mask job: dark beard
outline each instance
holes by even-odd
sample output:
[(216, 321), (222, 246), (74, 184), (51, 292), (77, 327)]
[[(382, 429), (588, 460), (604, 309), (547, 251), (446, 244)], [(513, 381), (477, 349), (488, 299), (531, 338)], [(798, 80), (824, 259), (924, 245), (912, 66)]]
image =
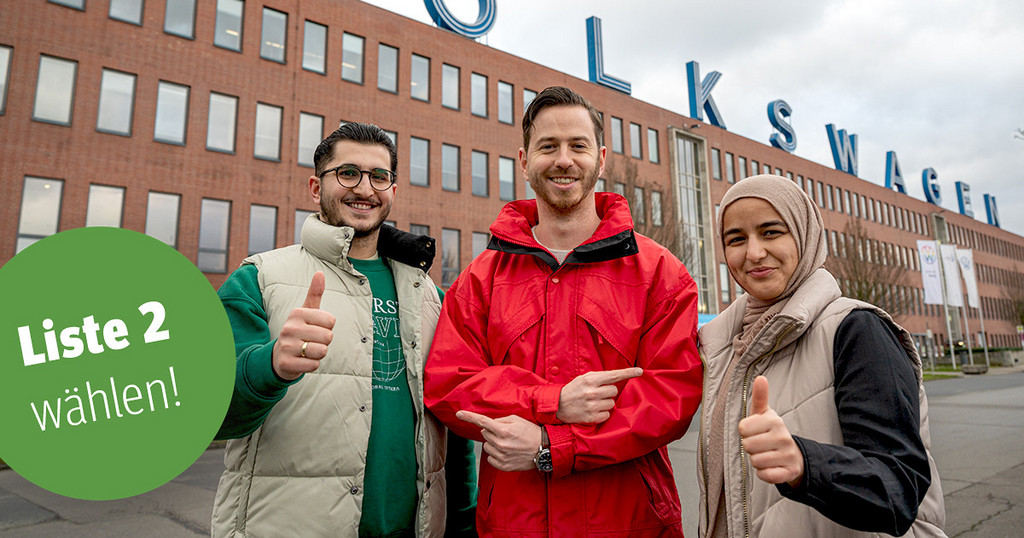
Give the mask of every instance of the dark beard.
[(328, 205), (326, 197), (321, 197), (320, 202), (320, 219), (326, 223), (336, 227), (347, 226), (353, 229), (355, 238), (362, 238), (374, 234), (388, 217), (391, 208), (381, 204), (382, 211), (377, 221), (370, 228), (363, 228), (357, 227), (345, 222), (338, 212), (335, 209), (338, 205), (344, 203), (345, 200), (337, 201), (335, 205)]

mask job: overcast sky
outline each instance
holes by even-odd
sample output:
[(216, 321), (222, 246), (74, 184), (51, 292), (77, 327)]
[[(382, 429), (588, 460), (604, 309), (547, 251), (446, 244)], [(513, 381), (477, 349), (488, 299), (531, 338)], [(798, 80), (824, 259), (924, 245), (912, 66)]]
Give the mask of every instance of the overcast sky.
[[(1024, 235), (1024, 140), (1013, 138), (1024, 123), (1024, 2), (1017, 0), (834, 0), (716, 1), (712, 2), (592, 0), (576, 3), (547, 0), (498, 0), (496, 23), (481, 43), (586, 80), (588, 76), (585, 20), (592, 15), (602, 19), (605, 72), (632, 84), (632, 97), (684, 115), (689, 115), (685, 66), (688, 61), (699, 61), (702, 77), (713, 70), (724, 74), (711, 93), (729, 131), (766, 144), (773, 131), (766, 114), (767, 103), (782, 98), (793, 108), (791, 122), (797, 134), (796, 156), (834, 167), (825, 127), (829, 122), (858, 136), (859, 178), (884, 185), (887, 150), (896, 151), (910, 197), (924, 200), (920, 171), (929, 167), (937, 171), (943, 207), (958, 211), (955, 181), (969, 183), (975, 219), (986, 223), (983, 193), (996, 196), (1003, 229)], [(423, 0), (367, 0), (372, 4), (432, 25)], [(476, 21), (479, 0), (445, 0), (445, 4), (461, 21)]]

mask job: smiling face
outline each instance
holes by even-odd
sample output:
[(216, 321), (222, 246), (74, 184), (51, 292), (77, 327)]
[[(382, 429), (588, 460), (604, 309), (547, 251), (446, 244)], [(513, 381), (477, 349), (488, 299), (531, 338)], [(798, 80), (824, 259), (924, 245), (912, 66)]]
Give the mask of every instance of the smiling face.
[(726, 261), (732, 276), (744, 290), (762, 301), (770, 302), (780, 296), (797, 268), (799, 255), (796, 239), (777, 211), (767, 201), (757, 198), (741, 198), (729, 205), (723, 215), (723, 238)]
[[(368, 175), (362, 174), (360, 183), (354, 188), (345, 188), (339, 184), (333, 172), (329, 172), (320, 179), (315, 176), (310, 177), (310, 190), (315, 202), (320, 205), (320, 220), (334, 226), (348, 226), (354, 229), (356, 237), (362, 237), (375, 233), (389, 214), (397, 189), (395, 185), (384, 191), (377, 191), (371, 188)], [(391, 169), (391, 157), (387, 148), (378, 144), (366, 144), (349, 140), (340, 140), (335, 143), (332, 159), (323, 169), (329, 169), (344, 164), (353, 164), (362, 170), (371, 170), (375, 168)]]
[(580, 203), (593, 198), (593, 190), (597, 180), (603, 170), (605, 159), (605, 148), (599, 145), (595, 138), (594, 126), (587, 109), (582, 106), (560, 105), (542, 109), (534, 119), (528, 148), (520, 148), (519, 156), (522, 169), (536, 195), (538, 202), (559, 213), (571, 213), (585, 206)]

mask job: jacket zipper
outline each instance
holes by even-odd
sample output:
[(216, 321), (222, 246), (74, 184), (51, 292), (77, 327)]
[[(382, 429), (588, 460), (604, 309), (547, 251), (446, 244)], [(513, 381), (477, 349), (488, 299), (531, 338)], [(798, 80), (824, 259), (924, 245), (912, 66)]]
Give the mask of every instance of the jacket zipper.
[[(698, 454), (701, 472), (703, 477), (704, 491), (703, 495), (705, 508), (705, 518), (706, 532), (710, 527), (710, 512), (708, 490), (708, 476), (703, 448), (704, 416), (705, 408), (701, 414), (699, 429), (698, 446)], [(702, 364), (703, 371), (707, 372), (707, 366), (702, 352), (697, 354)], [(705, 394), (705, 376), (702, 374), (702, 387), (701, 394)]]
[[(742, 403), (742, 418), (747, 418), (747, 408), (748, 390), (750, 383), (750, 374), (754, 367), (767, 357), (774, 354), (782, 340), (795, 328), (791, 324), (779, 335), (771, 349), (760, 356), (748, 366), (746, 370), (743, 384)], [(745, 454), (742, 448), (742, 441), (741, 439), (739, 447), (741, 456), (742, 472), (742, 500), (744, 520), (744, 536), (748, 538), (750, 536), (748, 499), (747, 488), (747, 479), (748, 473), (747, 464), (748, 458)]]

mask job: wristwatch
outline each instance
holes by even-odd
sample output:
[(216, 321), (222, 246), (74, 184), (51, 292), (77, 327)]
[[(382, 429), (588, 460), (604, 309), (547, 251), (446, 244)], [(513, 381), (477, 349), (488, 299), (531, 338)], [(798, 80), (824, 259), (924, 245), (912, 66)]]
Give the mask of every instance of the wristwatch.
[(534, 462), (539, 472), (548, 473), (552, 472), (553, 467), (548, 438), (546, 431), (542, 425), (542, 442), (534, 459)]

